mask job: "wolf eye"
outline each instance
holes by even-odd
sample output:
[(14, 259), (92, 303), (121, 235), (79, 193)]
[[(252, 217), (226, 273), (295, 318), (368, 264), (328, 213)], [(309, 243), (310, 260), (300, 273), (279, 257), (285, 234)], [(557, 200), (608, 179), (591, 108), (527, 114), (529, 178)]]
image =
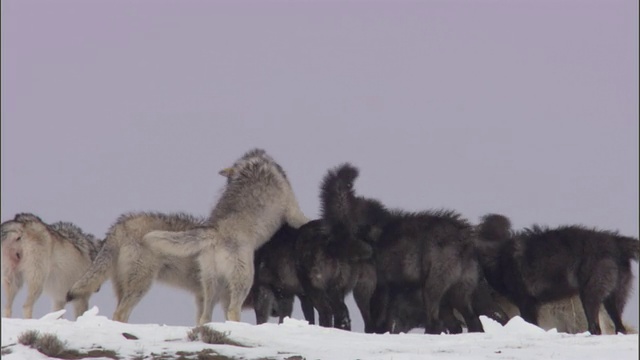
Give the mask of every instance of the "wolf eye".
[(21, 236), (20, 236), (14, 241), (20, 241), (21, 240)]

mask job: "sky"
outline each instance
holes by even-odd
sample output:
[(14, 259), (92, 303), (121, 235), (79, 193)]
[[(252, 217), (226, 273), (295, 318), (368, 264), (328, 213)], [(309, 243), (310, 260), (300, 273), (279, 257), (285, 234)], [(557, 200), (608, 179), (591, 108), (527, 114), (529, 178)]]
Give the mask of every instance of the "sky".
[[(389, 207), (410, 210), (444, 208), (457, 210), (473, 223), (489, 212), (507, 214), (516, 229), (536, 223), (546, 225), (583, 224), (639, 237), (639, 116), (638, 1), (623, 0), (501, 1), (242, 1), (238, 2), (142, 0), (134, 2), (115, 0), (76, 1), (3, 0), (1, 4), (1, 221), (9, 219), (19, 212), (33, 212), (47, 222), (70, 221), (101, 238), (120, 214), (135, 211), (184, 212), (207, 217), (226, 181), (217, 173), (252, 147), (265, 148), (286, 170), (303, 211), (310, 219), (319, 217), (319, 184), (327, 170), (348, 160), (361, 170), (355, 186), (357, 193), (378, 199)], [(133, 311), (130, 322), (190, 325), (196, 320), (192, 295), (157, 283)], [(638, 327), (638, 262), (634, 262), (634, 286), (624, 315), (627, 322)], [(90, 299), (105, 314), (112, 314), (116, 301), (109, 283)], [(362, 321), (352, 298), (348, 299), (354, 330), (362, 332)], [(49, 312), (51, 304), (43, 295), (36, 308), (36, 316)], [(254, 314), (245, 310), (242, 321), (255, 322)], [(13, 307), (19, 315), (25, 289)], [(214, 321), (224, 320), (217, 306)], [(298, 306), (293, 317), (303, 317)]]
[[(210, 350), (232, 359), (311, 359), (350, 360), (354, 359), (381, 360), (413, 360), (445, 357), (450, 360), (471, 359), (513, 359), (532, 360), (554, 358), (570, 360), (632, 359), (638, 356), (638, 335), (591, 336), (587, 333), (571, 335), (544, 330), (525, 322), (521, 317), (514, 317), (504, 327), (489, 318), (481, 317), (486, 333), (468, 333), (452, 335), (396, 334), (365, 334), (308, 325), (305, 321), (287, 318), (282, 325), (264, 324), (257, 326), (236, 322), (214, 323), (207, 324), (211, 329), (228, 334), (228, 338), (245, 346), (219, 345), (210, 345), (200, 341), (187, 341), (187, 335), (193, 328), (184, 326), (164, 326), (156, 324), (124, 324), (109, 320), (94, 307), (75, 322), (57, 318), (59, 312), (48, 314), (38, 320), (2, 319), (2, 350), (11, 352), (1, 358), (8, 360), (39, 360), (45, 357), (36, 350), (18, 343), (19, 335), (31, 330), (36, 330), (43, 334), (55, 334), (59, 340), (65, 342), (66, 348), (86, 353), (91, 349), (114, 350), (117, 356), (128, 359), (151, 358), (162, 354), (162, 359), (174, 357), (179, 352), (190, 354)], [(138, 339), (124, 339), (123, 333), (133, 335)]]

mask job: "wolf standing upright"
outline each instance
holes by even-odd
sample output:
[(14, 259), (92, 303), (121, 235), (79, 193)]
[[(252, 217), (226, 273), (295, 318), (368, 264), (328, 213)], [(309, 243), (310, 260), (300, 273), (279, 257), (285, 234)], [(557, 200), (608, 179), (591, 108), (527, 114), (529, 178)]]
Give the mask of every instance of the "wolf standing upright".
[[(34, 304), (44, 290), (53, 298), (53, 311), (64, 309), (66, 292), (88, 267), (97, 254), (99, 245), (94, 236), (83, 232), (76, 226), (67, 222), (58, 222), (49, 225), (33, 214), (22, 213), (17, 215), (12, 219), (1, 224), (2, 252), (2, 283), (6, 291), (7, 301), (4, 306), (2, 316), (9, 318), (12, 314), (12, 303), (23, 282), (27, 282), (28, 294), (23, 309), (25, 318), (31, 318)], [(77, 298), (74, 304), (76, 318), (87, 310), (89, 298), (93, 292), (89, 292)]]
[(254, 251), (271, 238), (284, 222), (297, 229), (309, 220), (300, 209), (289, 182), (283, 170), (264, 150), (255, 149), (246, 153), (229, 168), (222, 171), (228, 178), (228, 183), (219, 201), (212, 211), (208, 223), (208, 227), (181, 232), (153, 231), (144, 236), (144, 240), (150, 247), (162, 253), (180, 256), (197, 256), (200, 269), (202, 285), (204, 290), (203, 313), (198, 324), (210, 323), (215, 303), (222, 299), (226, 320), (240, 321), (241, 307), (250, 290), (254, 276)]

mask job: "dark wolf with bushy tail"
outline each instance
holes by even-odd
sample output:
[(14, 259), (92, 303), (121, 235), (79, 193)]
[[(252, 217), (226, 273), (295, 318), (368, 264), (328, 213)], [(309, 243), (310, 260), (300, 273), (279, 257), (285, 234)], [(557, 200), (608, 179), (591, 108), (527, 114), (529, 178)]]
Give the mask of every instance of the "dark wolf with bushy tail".
[(538, 325), (538, 311), (542, 304), (579, 295), (588, 325), (588, 331), (594, 334), (602, 334), (598, 315), (602, 304), (613, 321), (616, 332), (627, 333), (621, 317), (629, 292), (633, 276), (631, 270), (631, 260), (638, 261), (640, 250), (638, 239), (620, 235), (615, 232), (605, 231), (578, 226), (563, 226), (552, 229), (538, 226), (513, 233), (509, 218), (496, 214), (490, 214), (482, 218), (478, 243), (481, 259), (487, 279), (495, 290), (509, 299), (518, 307), (524, 320)]
[(200, 325), (211, 321), (214, 304), (221, 300), (227, 320), (240, 321), (241, 307), (250, 290), (254, 277), (254, 251), (270, 239), (281, 226), (286, 223), (294, 228), (298, 228), (309, 221), (300, 209), (292, 188), (282, 167), (262, 149), (255, 149), (246, 153), (229, 168), (222, 171), (228, 181), (219, 201), (213, 209), (207, 223), (207, 227), (182, 232), (154, 231), (145, 235), (144, 240), (149, 246), (159, 253), (182, 257), (197, 256), (204, 294), (202, 315), (199, 320)]
[[(2, 252), (2, 283), (5, 290), (7, 299), (3, 309), (2, 317), (11, 317), (13, 302), (17, 293), (26, 281), (28, 291), (27, 298), (23, 306), (24, 318), (31, 318), (33, 314), (33, 305), (43, 291), (53, 298), (53, 311), (63, 309), (66, 303), (65, 298), (67, 292), (73, 284), (86, 271), (97, 254), (100, 243), (93, 235), (85, 233), (77, 226), (68, 222), (45, 223), (38, 216), (28, 213), (19, 213), (12, 219), (1, 224)], [(76, 318), (87, 310), (89, 298), (98, 288), (77, 298), (74, 304)]]
[(472, 226), (457, 213), (450, 211), (427, 211), (412, 213), (398, 210), (388, 211), (379, 201), (355, 195), (353, 183), (359, 174), (358, 169), (348, 163), (331, 170), (326, 181), (331, 184), (326, 191), (323, 218), (334, 233), (347, 238), (355, 238), (369, 242), (373, 248), (373, 258), (376, 270), (376, 289), (370, 302), (372, 318), (372, 324), (365, 324), (367, 331), (385, 331), (390, 291), (392, 287), (418, 287), (422, 293), (425, 316), (425, 332), (437, 334), (447, 330), (440, 317), (441, 302), (448, 297), (456, 296), (455, 304), (463, 304), (458, 310), (464, 317), (471, 331), (482, 331), (482, 326), (471, 305), (472, 296), (477, 286), (479, 268), (474, 249)]

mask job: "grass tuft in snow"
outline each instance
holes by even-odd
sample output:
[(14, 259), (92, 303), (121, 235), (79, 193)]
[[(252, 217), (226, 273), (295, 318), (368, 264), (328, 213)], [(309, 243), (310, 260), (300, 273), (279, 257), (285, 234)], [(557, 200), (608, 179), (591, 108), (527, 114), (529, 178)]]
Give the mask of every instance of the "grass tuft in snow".
[(187, 338), (191, 341), (197, 341), (199, 340), (208, 344), (230, 345), (237, 346), (245, 347), (246, 346), (229, 338), (228, 333), (224, 333), (210, 328), (205, 326), (199, 326), (189, 331)]
[(94, 358), (98, 357), (105, 358), (118, 359), (114, 351), (102, 349), (93, 349), (85, 353), (66, 348), (66, 344), (53, 334), (41, 334), (39, 331), (31, 330), (21, 334), (18, 338), (18, 342), (23, 345), (31, 347), (37, 350), (41, 353), (49, 357), (53, 357), (61, 359), (75, 359)]
[(29, 331), (22, 333), (18, 338), (18, 342), (23, 345), (31, 347), (34, 345), (40, 336), (39, 332), (35, 330), (29, 330)]
[(63, 342), (56, 336), (52, 334), (44, 334), (37, 339), (35, 344), (35, 348), (40, 352), (50, 357), (57, 357), (64, 352), (66, 347), (64, 342)]

